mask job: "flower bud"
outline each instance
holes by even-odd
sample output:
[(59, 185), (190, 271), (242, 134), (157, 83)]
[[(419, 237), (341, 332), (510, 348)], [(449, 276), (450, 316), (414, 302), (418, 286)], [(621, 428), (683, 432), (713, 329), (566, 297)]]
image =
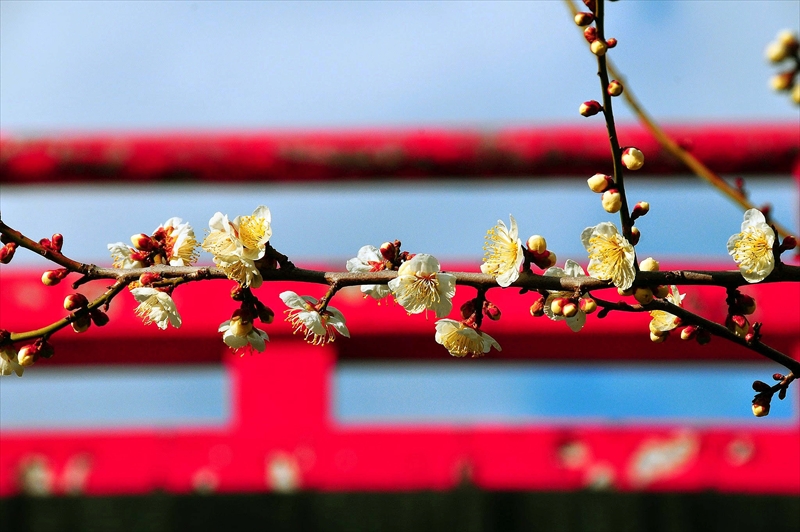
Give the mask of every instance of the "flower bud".
[(614, 48), (617, 44), (617, 42), (618, 42), (616, 38), (610, 38), (606, 40), (607, 47), (610, 49), (610, 48)]
[(769, 43), (765, 51), (765, 56), (770, 62), (777, 63), (782, 61), (788, 57), (788, 51), (787, 47), (780, 42), (776, 41)]
[(579, 306), (580, 310), (586, 314), (590, 314), (596, 311), (597, 307), (596, 301), (590, 297), (584, 297), (579, 300)]
[(546, 251), (547, 245), (545, 238), (539, 235), (533, 235), (529, 237), (526, 243), (527, 249), (532, 252), (541, 254)]
[(63, 304), (65, 310), (72, 311), (88, 306), (88, 300), (83, 294), (77, 293), (66, 295)]
[(704, 345), (708, 344), (711, 340), (711, 333), (706, 330), (698, 327), (696, 338), (697, 343), (700, 345)]
[(654, 331), (650, 330), (650, 338), (651, 342), (656, 343), (662, 343), (667, 339), (668, 335), (668, 331)]
[(90, 312), (90, 319), (96, 326), (101, 327), (107, 325), (109, 321), (108, 315), (104, 312), (98, 309), (95, 309)]
[(50, 239), (44, 238), (43, 238), (38, 241), (39, 245), (46, 249), (50, 251), (54, 251), (55, 249)]
[(501, 311), (497, 306), (490, 302), (486, 301), (483, 306), (483, 311), (485, 316), (494, 321), (500, 320), (501, 316)]
[(545, 262), (545, 266), (542, 268), (544, 269), (555, 266), (555, 265), (557, 261), (557, 257), (555, 253), (549, 250), (544, 253), (547, 253), (545, 257), (544, 258)]
[(273, 322), (275, 316), (274, 311), (265, 305), (260, 304), (258, 308), (258, 317), (261, 322), (265, 324), (269, 324)]
[(51, 240), (53, 246), (55, 250), (56, 251), (60, 253), (62, 249), (63, 245), (63, 235), (59, 233), (57, 233), (52, 235)]
[(44, 272), (41, 279), (43, 284), (47, 286), (52, 286), (57, 284), (68, 275), (69, 271), (65, 269), (61, 268), (56, 270), (49, 270)]
[(773, 76), (770, 80), (770, 84), (772, 89), (776, 91), (785, 91), (790, 89), (793, 87), (794, 75), (794, 71), (786, 71), (777, 74)]
[(253, 323), (249, 320), (245, 320), (239, 316), (234, 316), (230, 321), (230, 331), (236, 336), (243, 337), (248, 335), (252, 331), (253, 327)]
[(635, 289), (634, 297), (641, 305), (646, 305), (652, 302), (654, 298), (653, 293), (651, 289), (646, 287), (640, 287)]
[(564, 308), (570, 301), (566, 298), (560, 297), (558, 298), (554, 298), (551, 302), (550, 309), (553, 314), (557, 316), (561, 316), (564, 312)]
[(91, 325), (91, 319), (89, 314), (86, 313), (76, 317), (71, 323), (73, 330), (77, 333), (82, 333), (88, 330)]
[(383, 243), (380, 247), (380, 252), (384, 259), (390, 262), (395, 262), (400, 245), (399, 241), (394, 242), (396, 243), (388, 242)]
[(697, 336), (698, 328), (697, 326), (690, 325), (682, 329), (680, 336), (682, 340), (692, 340)]
[(15, 253), (17, 245), (13, 242), (10, 242), (4, 246), (0, 248), (0, 263), (4, 264), (8, 264), (12, 259)]
[(638, 170), (644, 165), (644, 156), (641, 151), (634, 147), (628, 147), (623, 150), (621, 157), (622, 164), (629, 170)]
[(779, 373), (774, 373), (772, 376), (773, 380), (778, 381), (782, 381), (785, 377), (783, 374)]
[(589, 43), (593, 43), (597, 38), (597, 29), (592, 26), (588, 26), (584, 31), (584, 36), (587, 42)]
[(588, 185), (591, 190), (596, 193), (602, 193), (609, 189), (614, 183), (613, 177), (604, 174), (598, 173), (588, 179), (587, 182)]
[(540, 317), (544, 315), (544, 300), (540, 298), (533, 303), (530, 307), (530, 314), (534, 317)]
[(600, 103), (594, 100), (590, 100), (583, 103), (579, 108), (579, 112), (582, 116), (587, 117), (593, 116), (599, 113), (603, 109)]
[(605, 211), (609, 213), (616, 213), (620, 210), (622, 205), (621, 200), (621, 196), (618, 190), (614, 188), (605, 191), (602, 196), (602, 205)]
[(593, 13), (597, 13), (596, 0), (583, 0), (584, 5)]
[(20, 348), (17, 355), (17, 361), (20, 366), (27, 367), (31, 366), (39, 359), (40, 355), (39, 353), (40, 349), (37, 344), (29, 344)]
[(606, 43), (599, 39), (597, 39), (590, 44), (590, 48), (591, 52), (597, 56), (604, 56), (608, 48)]
[(636, 227), (632, 227), (631, 230), (631, 236), (629, 240), (632, 245), (636, 246), (638, 243), (640, 239), (640, 232), (638, 228)]
[(758, 339), (758, 334), (754, 331), (749, 331), (744, 337), (745, 341), (749, 344)]
[(750, 296), (745, 294), (741, 294), (738, 299), (737, 303), (740, 310), (742, 314), (746, 315), (750, 315), (754, 313), (756, 309), (756, 302), (754, 298)]
[(651, 257), (649, 257), (640, 262), (639, 267), (641, 271), (655, 272), (659, 271), (659, 266), (660, 268), (659, 262)]
[(162, 278), (159, 273), (147, 272), (140, 275), (139, 279), (139, 283), (143, 286), (148, 286), (155, 282), (160, 281)]
[(752, 402), (752, 410), (753, 414), (757, 417), (763, 417), (769, 415), (770, 407), (771, 395), (767, 394), (763, 394), (759, 393), (761, 394), (756, 395)]
[(54, 355), (55, 351), (53, 346), (48, 342), (40, 339), (37, 343), (38, 349), (39, 349), (38, 353), (41, 358), (49, 359)]
[(780, 246), (780, 251), (786, 251), (794, 249), (797, 245), (797, 241), (795, 237), (790, 235), (785, 237), (782, 242)]
[(644, 201), (639, 201), (634, 207), (631, 213), (631, 219), (635, 220), (642, 216), (646, 215), (649, 211), (650, 206), (648, 202)]
[(787, 48), (787, 52), (790, 54), (794, 54), (797, 50), (799, 45), (797, 35), (790, 30), (781, 30), (776, 37), (776, 41), (782, 45)]
[(475, 313), (476, 308), (474, 299), (470, 299), (460, 306), (460, 311), (462, 319), (466, 320), (473, 316)]
[(654, 297), (661, 299), (665, 298), (669, 295), (670, 291), (669, 286), (665, 285), (660, 285), (653, 291)]
[(153, 249), (157, 245), (155, 241), (149, 236), (145, 234), (141, 233), (142, 234), (134, 235), (130, 238), (134, 248), (141, 251), (149, 251)]
[(579, 308), (577, 304), (573, 301), (569, 301), (563, 305), (562, 312), (563, 316), (568, 318), (575, 316), (578, 312)]
[(585, 12), (581, 12), (575, 15), (574, 20), (575, 24), (581, 27), (587, 26), (594, 21), (594, 14)]
[(607, 88), (607, 92), (610, 96), (614, 97), (618, 96), (623, 93), (624, 87), (620, 82), (616, 80), (612, 80), (609, 84)]
[(725, 324), (727, 328), (737, 336), (744, 338), (749, 330), (749, 323), (747, 319), (742, 315), (728, 315)]

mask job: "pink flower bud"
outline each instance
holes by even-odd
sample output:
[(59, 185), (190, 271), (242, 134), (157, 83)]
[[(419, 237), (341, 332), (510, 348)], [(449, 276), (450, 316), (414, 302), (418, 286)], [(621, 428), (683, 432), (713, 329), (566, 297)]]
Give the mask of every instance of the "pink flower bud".
[(546, 251), (547, 245), (545, 238), (539, 235), (533, 235), (529, 237), (526, 243), (527, 248), (530, 252), (541, 254)]
[(630, 243), (635, 246), (639, 243), (640, 237), (640, 232), (638, 228), (637, 227), (633, 227), (632, 226), (631, 231)]
[(39, 356), (42, 358), (49, 359), (54, 355), (55, 351), (53, 346), (48, 342), (40, 339), (36, 343), (39, 349)]
[(596, 0), (583, 0), (583, 2), (588, 9), (593, 13), (597, 13)]
[(35, 343), (26, 345), (19, 349), (17, 356), (17, 361), (21, 366), (26, 367), (32, 366), (40, 357), (39, 353), (40, 349)]
[(790, 70), (776, 74), (770, 80), (770, 84), (773, 90), (778, 91), (788, 91), (793, 87), (794, 83), (794, 71)]
[(782, 242), (780, 248), (781, 251), (786, 251), (794, 249), (797, 245), (796, 237), (790, 235), (785, 237)]
[(475, 301), (476, 300), (472, 299), (465, 302), (460, 308), (460, 312), (463, 319), (466, 320), (473, 316), (475, 313)]
[(624, 87), (620, 82), (616, 80), (612, 80), (609, 84), (607, 88), (607, 92), (610, 96), (614, 97), (618, 96), (623, 93)]
[(145, 234), (141, 233), (142, 234), (134, 235), (130, 238), (134, 248), (141, 251), (150, 251), (154, 249), (158, 244), (149, 236)]
[(627, 147), (622, 151), (621, 160), (622, 164), (629, 170), (638, 170), (644, 165), (644, 156), (641, 151), (634, 147)]
[(609, 189), (614, 183), (614, 179), (611, 176), (599, 173), (597, 173), (588, 179), (587, 182), (588, 185), (591, 190), (596, 193), (602, 193)]
[(645, 305), (649, 304), (653, 301), (654, 297), (653, 293), (651, 289), (646, 287), (640, 287), (635, 289), (634, 293), (634, 297), (640, 304)]
[(606, 40), (607, 47), (610, 49), (610, 48), (614, 48), (617, 44), (618, 42), (616, 38), (610, 38)]
[(635, 220), (642, 216), (646, 215), (649, 211), (650, 206), (648, 202), (644, 201), (639, 201), (634, 207), (631, 213), (631, 219)]
[(54, 251), (55, 249), (50, 239), (44, 238), (43, 238), (39, 240), (39, 244), (44, 248), (51, 251)]
[(562, 312), (563, 316), (567, 318), (575, 316), (578, 312), (579, 308), (577, 304), (573, 301), (569, 301), (563, 305)]
[(147, 272), (140, 275), (139, 282), (142, 286), (148, 286), (155, 282), (162, 280), (161, 274), (152, 272)]
[(88, 300), (83, 294), (77, 293), (66, 295), (63, 304), (65, 310), (72, 311), (88, 306)]
[(756, 302), (754, 298), (750, 296), (742, 293), (738, 299), (737, 303), (742, 314), (746, 315), (750, 315), (754, 313), (756, 309)]
[(622, 205), (621, 200), (621, 196), (618, 190), (614, 188), (605, 191), (602, 196), (602, 205), (605, 211), (609, 213), (616, 213), (620, 211)]
[(54, 247), (56, 252), (61, 252), (63, 245), (63, 235), (59, 233), (57, 233), (52, 235), (51, 240), (52, 243)]
[(265, 324), (269, 324), (273, 322), (275, 316), (274, 311), (265, 305), (261, 304), (258, 310), (258, 317), (261, 322)]
[(501, 317), (501, 311), (497, 306), (492, 303), (487, 301), (488, 302), (484, 302), (483, 311), (486, 317), (493, 321), (498, 321)]
[(593, 22), (595, 17), (592, 13), (582, 12), (576, 14), (574, 18), (574, 22), (581, 27), (587, 26)]
[(587, 42), (592, 43), (597, 40), (597, 30), (595, 27), (592, 26), (588, 27), (584, 30), (584, 36)]
[(742, 315), (727, 315), (725, 326), (732, 332), (737, 336), (744, 338), (749, 330), (749, 323), (746, 318)]
[(584, 297), (579, 300), (579, 306), (580, 310), (586, 314), (590, 314), (596, 311), (597, 308), (597, 304), (595, 300), (589, 297)]
[(77, 333), (82, 333), (88, 330), (91, 325), (91, 319), (88, 313), (77, 317), (71, 324), (73, 330)]
[(399, 250), (400, 242), (395, 240), (395, 243), (390, 242), (386, 242), (382, 244), (380, 248), (380, 252), (384, 259), (388, 261), (393, 263), (397, 259), (397, 255)]
[(783, 374), (779, 373), (774, 373), (772, 376), (773, 380), (778, 381), (782, 381), (785, 377)]
[(12, 259), (15, 253), (17, 245), (13, 242), (10, 242), (4, 246), (0, 249), (0, 263), (4, 264), (8, 264)]
[(550, 309), (553, 314), (557, 316), (563, 316), (564, 308), (569, 302), (569, 300), (565, 298), (556, 298), (551, 301)]
[(681, 340), (692, 340), (697, 336), (698, 328), (699, 327), (690, 325), (686, 327), (681, 331)]
[(534, 317), (540, 317), (544, 315), (544, 300), (540, 298), (533, 303), (530, 307), (530, 314)]
[(590, 44), (590, 48), (591, 52), (597, 56), (604, 56), (608, 48), (607, 44), (603, 40), (597, 39)]
[(752, 400), (752, 410), (753, 414), (757, 417), (764, 417), (769, 414), (770, 408), (771, 395), (765, 394), (759, 394)]
[(95, 309), (90, 312), (90, 319), (96, 326), (101, 327), (107, 325), (109, 321), (108, 315), (104, 312), (98, 309)]
[(579, 108), (579, 112), (582, 116), (587, 117), (593, 116), (599, 113), (603, 109), (600, 103), (594, 100), (590, 100), (583, 103)]
[(41, 279), (43, 284), (47, 286), (52, 286), (57, 284), (69, 274), (68, 270), (64, 269), (58, 269), (56, 270), (49, 270), (44, 272)]

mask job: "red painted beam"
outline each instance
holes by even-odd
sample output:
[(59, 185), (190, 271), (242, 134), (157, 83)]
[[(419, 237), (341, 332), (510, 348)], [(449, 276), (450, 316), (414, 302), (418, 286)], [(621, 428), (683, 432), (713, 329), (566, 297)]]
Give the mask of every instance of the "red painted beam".
[[(7, 133), (0, 138), (0, 183), (79, 182), (99, 183), (213, 181), (252, 182), (287, 182), (341, 180), (388, 180), (425, 178), (577, 176), (610, 171), (608, 143), (604, 129), (596, 127), (558, 127), (539, 128), (467, 129), (398, 129), (294, 131), (243, 133), (208, 133), (196, 132), (63, 134), (31, 138)], [(669, 134), (717, 173), (741, 175), (800, 174), (800, 130), (795, 123), (762, 124), (675, 125), (665, 128)], [(653, 137), (639, 126), (622, 126), (618, 129), (622, 144), (639, 146), (648, 158), (641, 175), (686, 174), (683, 165), (661, 149)]]

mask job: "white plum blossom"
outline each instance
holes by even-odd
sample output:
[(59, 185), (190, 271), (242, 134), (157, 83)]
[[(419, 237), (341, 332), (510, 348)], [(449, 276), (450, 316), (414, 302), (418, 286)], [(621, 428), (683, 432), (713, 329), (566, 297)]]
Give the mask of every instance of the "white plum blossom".
[[(365, 273), (381, 271), (385, 269), (385, 262), (383, 257), (378, 249), (371, 245), (367, 245), (360, 248), (357, 257), (348, 260), (346, 264), (347, 271), (361, 273)], [(387, 285), (361, 285), (361, 292), (379, 300), (389, 295), (390, 291)]]
[(408, 313), (413, 314), (420, 313), (427, 309), (434, 311), (437, 318), (442, 318), (448, 315), (452, 309), (452, 301), (456, 288), (456, 275), (441, 272), (438, 260), (429, 254), (418, 254), (406, 261), (399, 267), (397, 277), (388, 282), (388, 286), (398, 303), (405, 308)]
[(436, 342), (444, 346), (453, 356), (460, 357), (468, 356), (477, 357), (482, 356), (489, 351), (493, 347), (499, 351), (502, 350), (499, 344), (489, 335), (472, 327), (468, 326), (461, 322), (449, 319), (441, 319), (436, 322), (436, 331), (435, 338)]
[[(550, 291), (544, 305), (544, 313), (552, 320), (556, 321), (565, 320), (567, 324), (573, 332), (577, 332), (582, 329), (586, 321), (586, 316), (585, 312), (579, 309), (575, 315), (570, 317), (566, 317), (562, 315), (555, 315), (552, 311), (551, 304), (555, 298), (574, 298), (574, 292), (558, 291)], [(557, 267), (548, 268), (542, 275), (546, 276), (563, 277), (567, 276), (572, 277), (587, 277), (586, 273), (580, 265), (574, 261), (566, 259), (564, 269)], [(583, 296), (588, 298), (590, 296)]]
[[(678, 317), (665, 311), (657, 310), (650, 312), (651, 317), (650, 330), (661, 332), (668, 332), (680, 325), (680, 321)], [(677, 286), (671, 285), (669, 293), (665, 299), (676, 306), (681, 307), (685, 294), (680, 294)]]
[(170, 323), (175, 329), (181, 326), (182, 321), (174, 302), (169, 294), (151, 287), (138, 287), (131, 290), (133, 297), (140, 303), (135, 310), (135, 313), (142, 318), (145, 325), (155, 323), (160, 329), (165, 330)]
[(289, 308), (285, 311), (287, 315), (286, 320), (293, 328), (293, 333), (300, 331), (304, 336), (305, 341), (314, 345), (321, 345), (334, 341), (336, 332), (345, 337), (350, 337), (349, 332), (345, 324), (345, 318), (339, 310), (330, 306), (321, 311), (317, 309), (318, 301), (310, 296), (301, 296), (291, 291), (286, 291), (280, 294), (280, 298)]
[(156, 234), (160, 230), (164, 230), (166, 238), (166, 250), (168, 263), (172, 266), (189, 266), (197, 260), (198, 256), (196, 249), (197, 243), (193, 229), (188, 223), (183, 222), (181, 218), (176, 217), (172, 217), (157, 229)]
[(243, 321), (239, 316), (222, 323), (217, 331), (223, 333), (223, 342), (235, 351), (248, 346), (253, 349), (259, 352), (263, 352), (266, 347), (266, 343), (269, 339), (267, 333), (253, 326), (252, 321)]
[(0, 375), (6, 376), (14, 373), (19, 377), (23, 376), (24, 367), (19, 364), (17, 351), (13, 345), (5, 345), (0, 348)]
[(611, 280), (616, 287), (627, 291), (632, 285), (636, 276), (634, 247), (619, 233), (617, 229), (611, 222), (604, 222), (592, 227), (588, 227), (581, 233), (581, 240), (588, 253), (590, 261), (587, 269), (590, 275), (601, 280)]
[(503, 221), (499, 220), (496, 226), (488, 230), (485, 238), (483, 263), (480, 271), (495, 278), (500, 287), (507, 287), (519, 278), (520, 267), (525, 259), (521, 241), (518, 235), (518, 227), (514, 217), (510, 215), (510, 225), (508, 229)]
[(750, 283), (760, 282), (773, 271), (775, 264), (773, 249), (775, 234), (772, 228), (767, 224), (763, 213), (756, 209), (750, 209), (744, 213), (744, 217), (740, 232), (730, 237), (727, 243), (728, 252), (737, 264), (744, 279)]
[(135, 268), (140, 268), (145, 266), (143, 262), (131, 258), (131, 254), (136, 251), (122, 242), (117, 242), (108, 244), (107, 247), (113, 259), (113, 267), (122, 269)]
[(209, 220), (209, 232), (202, 245), (203, 250), (210, 252), (217, 267), (224, 271), (229, 278), (238, 282), (245, 287), (259, 288), (263, 280), (260, 272), (255, 262), (264, 256), (267, 243), (272, 234), (271, 225), (271, 214), (268, 208), (264, 206), (258, 206), (250, 216), (239, 216), (231, 222), (226, 215), (218, 212)]

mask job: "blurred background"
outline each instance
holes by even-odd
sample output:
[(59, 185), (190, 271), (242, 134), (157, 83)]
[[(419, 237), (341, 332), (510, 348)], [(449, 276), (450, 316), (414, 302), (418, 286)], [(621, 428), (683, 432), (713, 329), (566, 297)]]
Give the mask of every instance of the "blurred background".
[[(735, 509), (755, 505), (796, 517), (800, 487), (800, 414), (796, 392), (758, 421), (749, 413), (750, 383), (782, 369), (717, 341), (706, 351), (672, 342), (650, 346), (644, 316), (616, 317), (574, 336), (563, 324), (531, 319), (518, 294), (498, 292), (504, 319), (487, 328), (505, 350), (481, 360), (454, 360), (433, 341), (433, 321), (344, 292), (333, 303), (345, 311), (353, 338), (319, 350), (306, 347), (278, 320), (266, 329), (272, 339), (265, 354), (241, 358), (227, 354), (215, 331), (235, 307), (223, 282), (175, 292), (185, 327), (164, 332), (140, 324), (125, 293), (113, 304), (111, 325), (78, 338), (64, 331), (53, 338), (58, 356), (0, 384), (0, 503), (4, 528), (169, 528), (214, 526), (212, 507), (244, 527), (266, 522), (277, 529), (533, 529), (635, 530), (658, 527), (706, 530), (775, 523), (742, 520)], [(498, 163), (489, 172), (418, 170), (409, 178), (369, 164), (354, 177), (341, 172), (310, 180), (272, 171), (269, 179), (236, 180), (229, 155), (201, 178), (142, 170), (138, 179), (114, 168), (72, 165), (68, 179), (43, 161), (89, 145), (126, 152), (137, 138), (171, 150), (172, 162), (227, 143), (292, 139), (295, 147), (347, 138), (354, 152), (381, 136), (415, 137), (424, 151), (462, 134), (484, 137), (522, 130), (606, 147), (601, 119), (578, 116), (580, 102), (599, 97), (595, 62), (563, 2), (3, 2), (0, 6), (0, 205), (4, 222), (35, 239), (61, 232), (68, 255), (82, 261), (110, 265), (106, 245), (152, 229), (174, 215), (192, 223), (200, 239), (213, 213), (248, 214), (260, 203), (272, 209), (274, 246), (301, 265), (338, 269), (362, 247), (400, 238), (408, 251), (435, 254), (449, 269), (478, 270), (485, 230), (513, 213), (523, 235), (543, 234), (560, 258), (587, 262), (578, 236), (583, 228), (610, 219), (583, 183), (592, 172), (520, 170)], [(627, 84), (656, 119), (702, 144), (704, 127), (746, 139), (749, 132), (778, 131), (796, 145), (800, 110), (768, 87), (776, 68), (764, 60), (764, 49), (780, 29), (798, 30), (800, 3), (762, 0), (733, 2), (609, 2), (606, 34), (620, 41), (610, 54)], [(637, 252), (675, 266), (731, 268), (724, 243), (741, 226), (741, 210), (698, 179), (673, 168), (628, 180), (629, 199), (651, 203)], [(60, 317), (60, 303), (69, 287), (44, 288), (37, 280), (49, 263), (21, 250), (0, 272), (3, 329), (33, 329)], [(797, 233), (800, 219), (797, 177), (788, 166), (765, 160), (763, 172), (727, 165), (729, 179), (742, 175), (753, 203), (771, 205), (775, 219)], [(761, 310), (776, 344), (798, 357), (799, 313), (795, 304), (784, 312)], [(724, 312), (721, 290), (692, 290), (686, 301), (713, 316)], [(279, 292), (287, 288), (319, 297), (321, 288), (280, 284), (263, 288), (257, 295), (280, 314)], [(773, 304), (800, 299), (800, 287), (748, 291)], [(621, 130), (640, 135), (629, 108), (615, 100)], [(587, 509), (587, 518), (573, 515), (576, 504)]]

